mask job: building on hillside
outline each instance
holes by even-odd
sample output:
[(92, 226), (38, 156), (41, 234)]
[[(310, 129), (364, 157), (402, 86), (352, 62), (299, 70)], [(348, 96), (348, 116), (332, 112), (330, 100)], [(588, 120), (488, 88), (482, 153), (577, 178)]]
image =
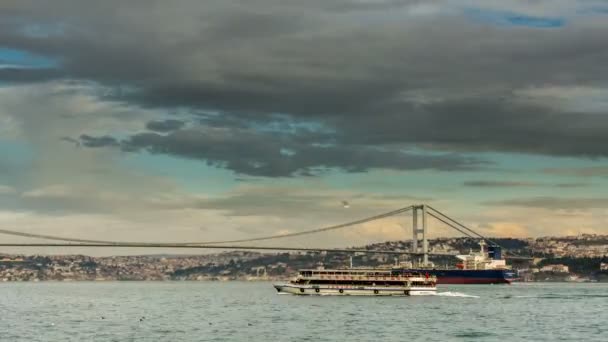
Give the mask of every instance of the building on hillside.
[(561, 264), (556, 264), (552, 265), (547, 265), (543, 266), (540, 270), (542, 272), (564, 273), (569, 273), (569, 267), (565, 265)]

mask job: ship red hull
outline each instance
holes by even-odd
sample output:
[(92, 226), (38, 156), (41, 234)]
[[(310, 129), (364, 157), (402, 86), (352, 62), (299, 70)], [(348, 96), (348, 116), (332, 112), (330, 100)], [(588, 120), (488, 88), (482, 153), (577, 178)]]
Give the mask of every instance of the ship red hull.
[(450, 269), (414, 269), (410, 271), (437, 276), (437, 284), (509, 284), (517, 277), (516, 272), (509, 270), (500, 270), (496, 269), (492, 270), (472, 270)]
[(509, 284), (512, 282), (508, 279), (494, 278), (484, 278), (462, 277), (437, 277), (437, 284)]

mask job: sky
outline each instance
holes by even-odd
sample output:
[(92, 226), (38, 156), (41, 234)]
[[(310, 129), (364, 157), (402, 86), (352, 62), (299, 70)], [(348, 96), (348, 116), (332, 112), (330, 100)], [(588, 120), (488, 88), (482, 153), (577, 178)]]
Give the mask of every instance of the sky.
[[(5, 0), (0, 3), (0, 227), (27, 232), (103, 240), (176, 242), (221, 240), (302, 231), (361, 218), (418, 203), (427, 203), (489, 236), (531, 237), (588, 233), (608, 234), (608, 27), (608, 2), (589, 0), (516, 1), (494, 0), (250, 0), (102, 1), (58, 0), (45, 4), (32, 0)], [(411, 218), (405, 215), (340, 232), (283, 242), (288, 245), (311, 247), (339, 247), (411, 237)], [(431, 236), (459, 236), (436, 222), (430, 223)], [(11, 252), (68, 253), (58, 249), (7, 249)], [(131, 250), (82, 250), (88, 254), (136, 253)], [(1, 236), (2, 242), (25, 242), (19, 237)]]

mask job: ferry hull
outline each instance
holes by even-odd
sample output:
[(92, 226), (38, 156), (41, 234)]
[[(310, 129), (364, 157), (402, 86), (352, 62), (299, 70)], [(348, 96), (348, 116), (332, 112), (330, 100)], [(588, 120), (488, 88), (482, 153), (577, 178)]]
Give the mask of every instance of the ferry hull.
[(510, 270), (442, 270), (436, 270), (415, 269), (417, 270), (407, 270), (424, 273), (436, 276), (438, 284), (509, 284), (516, 279), (516, 275), (514, 271)]
[(274, 286), (277, 292), (296, 295), (324, 295), (347, 296), (407, 296), (434, 295), (436, 292), (436, 288), (414, 287), (409, 288), (403, 287), (370, 287), (366, 286), (354, 287), (340, 287), (312, 286), (304, 285), (304, 286), (289, 284), (275, 284)]

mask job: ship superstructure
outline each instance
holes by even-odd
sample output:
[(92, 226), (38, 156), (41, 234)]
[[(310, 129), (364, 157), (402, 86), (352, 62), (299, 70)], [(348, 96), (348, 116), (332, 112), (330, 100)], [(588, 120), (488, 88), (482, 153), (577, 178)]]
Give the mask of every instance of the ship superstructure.
[(487, 270), (508, 269), (506, 262), (502, 257), (501, 247), (495, 246), (488, 246), (483, 240), (479, 242), (480, 247), (480, 251), (476, 253), (471, 250), (469, 254), (456, 256), (461, 262), (456, 265), (459, 269), (468, 270)]

